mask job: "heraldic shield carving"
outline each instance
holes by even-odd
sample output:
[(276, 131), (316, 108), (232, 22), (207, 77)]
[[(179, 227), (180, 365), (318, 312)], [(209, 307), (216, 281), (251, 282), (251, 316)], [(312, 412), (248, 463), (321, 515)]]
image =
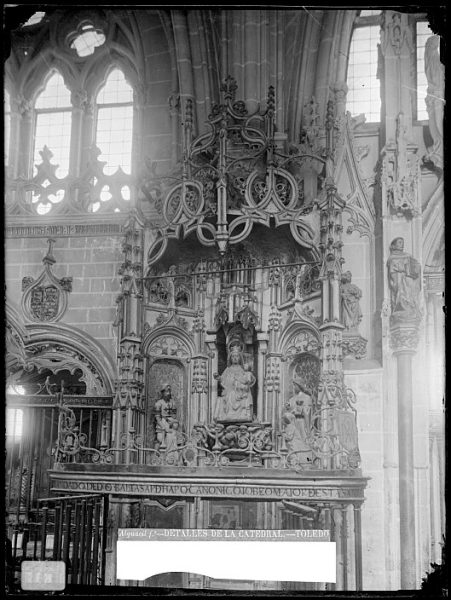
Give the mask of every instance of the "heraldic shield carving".
[(72, 289), (72, 277), (67, 277), (59, 279), (52, 273), (52, 267), (56, 261), (51, 251), (56, 240), (48, 239), (49, 248), (47, 254), (43, 259), (44, 269), (40, 276), (35, 280), (30, 277), (24, 277), (22, 281), (22, 290), (24, 293), (22, 299), (22, 308), (25, 316), (32, 321), (43, 322), (53, 322), (59, 320), (63, 315), (67, 306), (68, 294)]

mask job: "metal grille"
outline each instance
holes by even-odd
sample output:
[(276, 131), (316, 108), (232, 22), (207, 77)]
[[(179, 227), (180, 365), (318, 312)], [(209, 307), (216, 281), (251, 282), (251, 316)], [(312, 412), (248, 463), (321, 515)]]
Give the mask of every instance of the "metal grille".
[(30, 520), (26, 523), (9, 524), (7, 528), (7, 537), (11, 543), (11, 568), (17, 581), (20, 577), (20, 566), (23, 560), (63, 560), (66, 565), (66, 584), (104, 585), (106, 532), (108, 508), (108, 495), (85, 495), (78, 496), (38, 499), (38, 509), (30, 512)]

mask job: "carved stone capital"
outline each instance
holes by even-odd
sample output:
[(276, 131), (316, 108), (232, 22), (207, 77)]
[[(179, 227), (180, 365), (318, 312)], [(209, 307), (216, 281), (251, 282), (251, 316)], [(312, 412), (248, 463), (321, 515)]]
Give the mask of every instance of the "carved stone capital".
[(350, 334), (343, 332), (342, 345), (341, 344), (343, 358), (351, 356), (357, 359), (363, 358), (366, 356), (367, 346), (367, 340), (360, 335)]
[(419, 340), (419, 331), (420, 319), (415, 319), (403, 321), (396, 317), (390, 317), (390, 346), (395, 353), (406, 352), (416, 352)]
[(30, 115), (33, 107), (32, 101), (24, 97), (21, 93), (15, 97), (11, 97), (11, 108), (12, 112), (19, 113), (21, 116), (26, 117)]

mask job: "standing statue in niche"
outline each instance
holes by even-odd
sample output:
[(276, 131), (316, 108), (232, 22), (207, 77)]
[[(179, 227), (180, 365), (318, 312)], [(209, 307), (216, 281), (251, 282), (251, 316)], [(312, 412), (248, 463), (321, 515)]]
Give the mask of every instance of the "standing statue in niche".
[(311, 459), (311, 448), (308, 442), (312, 427), (312, 398), (303, 384), (299, 381), (293, 381), (294, 394), (285, 404), (285, 410), (282, 418), (284, 427), (285, 439), (289, 452), (301, 452), (299, 458), (300, 462), (309, 462)]
[(176, 421), (176, 407), (172, 397), (172, 392), (170, 384), (166, 384), (161, 388), (160, 397), (155, 404), (156, 437), (157, 437), (156, 449), (167, 449), (168, 436), (173, 429), (173, 425)]
[(391, 294), (391, 311), (393, 316), (404, 318), (417, 318), (421, 316), (420, 305), (421, 277), (421, 267), (418, 261), (409, 254), (404, 251), (404, 239), (401, 237), (397, 237), (390, 243), (390, 254), (387, 263), (389, 286)]
[(362, 293), (359, 287), (352, 283), (352, 275), (350, 271), (347, 271), (342, 274), (340, 291), (341, 299), (342, 321), (346, 331), (356, 331), (362, 318), (362, 313), (359, 302), (362, 296)]
[(215, 379), (219, 380), (223, 389), (222, 396), (218, 397), (215, 413), (215, 420), (220, 421), (251, 421), (253, 414), (253, 403), (251, 387), (255, 384), (256, 380), (251, 370), (251, 366), (244, 363), (242, 351), (240, 346), (235, 345), (230, 348), (227, 367), (221, 375), (214, 374)]

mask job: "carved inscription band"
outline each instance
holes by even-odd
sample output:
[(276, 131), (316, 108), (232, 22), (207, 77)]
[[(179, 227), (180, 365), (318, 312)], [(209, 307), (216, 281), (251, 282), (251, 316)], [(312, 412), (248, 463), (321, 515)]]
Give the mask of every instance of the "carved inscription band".
[(350, 500), (354, 498), (363, 500), (363, 488), (302, 487), (269, 485), (265, 486), (227, 484), (223, 485), (185, 483), (187, 484), (173, 483), (168, 484), (111, 482), (97, 481), (83, 481), (53, 480), (52, 491), (61, 492), (91, 492), (130, 495), (163, 496), (187, 496), (221, 498), (248, 498), (264, 500), (276, 500), (288, 498), (294, 499), (313, 500), (325, 499), (336, 500), (345, 499)]
[(99, 224), (63, 224), (51, 225), (7, 226), (5, 229), (5, 237), (17, 238), (22, 237), (46, 237), (50, 236), (57, 237), (66, 237), (79, 235), (84, 236), (111, 235), (123, 234), (123, 225), (119, 223), (101, 223)]

